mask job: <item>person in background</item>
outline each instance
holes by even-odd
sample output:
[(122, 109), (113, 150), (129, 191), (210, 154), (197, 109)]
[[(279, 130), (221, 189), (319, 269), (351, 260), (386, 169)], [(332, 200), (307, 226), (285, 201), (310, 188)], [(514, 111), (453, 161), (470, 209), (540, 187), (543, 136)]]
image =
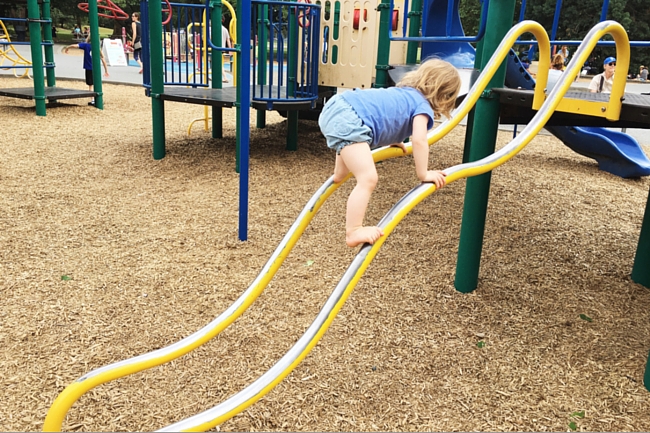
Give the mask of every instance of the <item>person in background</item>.
[(565, 66), (568, 64), (570, 55), (568, 48), (566, 45), (563, 45), (560, 50), (559, 53), (562, 57), (563, 59), (563, 65)]
[(546, 89), (549, 93), (553, 89), (555, 85), (560, 78), (563, 72), (564, 64), (564, 58), (561, 53), (557, 53), (553, 58), (551, 66), (548, 75), (548, 80)]
[(643, 65), (642, 64), (640, 68), (639, 79), (641, 81), (647, 81), (648, 77), (648, 68)]
[(595, 76), (589, 84), (588, 88), (591, 93), (611, 93), (616, 66), (616, 57), (607, 57), (603, 63), (604, 67), (604, 72)]
[(132, 19), (132, 29), (131, 40), (133, 48), (133, 55), (134, 59), (139, 63), (140, 69), (139, 73), (142, 74), (143, 72), (143, 66), (141, 58), (142, 49), (141, 38), (141, 24), (139, 20), (140, 16), (139, 12), (133, 12), (131, 17)]
[[(67, 46), (62, 50), (67, 54), (69, 49), (74, 48), (80, 49), (84, 51), (83, 60), (83, 68), (85, 72), (85, 80), (90, 92), (94, 90), (94, 83), (92, 69), (92, 56), (91, 51), (90, 36), (88, 36), (84, 42)], [(103, 65), (105, 73), (104, 76), (108, 78), (109, 74), (105, 60), (100, 49), (101, 61)], [(96, 104), (93, 98), (87, 105), (93, 106)]]

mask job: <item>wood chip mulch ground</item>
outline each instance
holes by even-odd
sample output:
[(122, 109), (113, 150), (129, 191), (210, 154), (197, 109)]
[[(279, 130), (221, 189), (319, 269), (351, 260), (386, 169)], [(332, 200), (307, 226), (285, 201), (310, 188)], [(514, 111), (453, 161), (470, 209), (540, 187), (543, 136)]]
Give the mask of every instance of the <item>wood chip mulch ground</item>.
[[(461, 294), (453, 288), (465, 183), (454, 182), (419, 205), (392, 234), (321, 342), (287, 379), (258, 403), (216, 429), (224, 431), (481, 431), (587, 431), (650, 431), (650, 396), (642, 381), (650, 343), (650, 291), (629, 279), (650, 179), (623, 179), (598, 170), (596, 162), (572, 152), (552, 136), (540, 135), (518, 156), (493, 172), (479, 287), (471, 294)], [(204, 113), (200, 105), (166, 104), (167, 157), (153, 161), (150, 101), (141, 88), (105, 84), (105, 111), (88, 108), (86, 100), (68, 101), (38, 118), (30, 101), (0, 97), (0, 346), (0, 431), (39, 431), (51, 403), (66, 386), (90, 370), (170, 344), (199, 329), (227, 308), (252, 282), (311, 195), (331, 175), (334, 159), (315, 122), (300, 121), (299, 151), (285, 151), (286, 120), (270, 112), (266, 129), (251, 127), (250, 240), (238, 242), (238, 176), (235, 170), (235, 110), (224, 111), (224, 139), (216, 140), (198, 124), (188, 138), (187, 124)], [(151, 431), (221, 403), (270, 368), (306, 330), (357, 251), (344, 245), (344, 209), (351, 181), (327, 202), (265, 292), (243, 317), (207, 345), (172, 363), (101, 386), (80, 399), (67, 416), (63, 429), (77, 431)], [(378, 167), (380, 182), (366, 217), (376, 222), (417, 182), (411, 157), (383, 162)], [(458, 127), (432, 149), (430, 166), (444, 168), (461, 162), (465, 128)], [(25, 87), (29, 81), (0, 77), (0, 87)], [(498, 147), (511, 140), (511, 132), (499, 132)], [(61, 87), (85, 88), (82, 82), (60, 82)]]

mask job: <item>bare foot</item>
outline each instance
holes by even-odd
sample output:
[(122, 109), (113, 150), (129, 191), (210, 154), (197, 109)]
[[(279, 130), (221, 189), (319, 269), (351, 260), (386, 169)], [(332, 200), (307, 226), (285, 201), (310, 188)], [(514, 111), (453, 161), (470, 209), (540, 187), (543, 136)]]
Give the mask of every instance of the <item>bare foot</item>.
[(349, 231), (346, 235), (346, 244), (350, 247), (355, 247), (363, 243), (367, 243), (372, 244), (382, 236), (384, 235), (383, 231), (378, 227), (359, 227)]

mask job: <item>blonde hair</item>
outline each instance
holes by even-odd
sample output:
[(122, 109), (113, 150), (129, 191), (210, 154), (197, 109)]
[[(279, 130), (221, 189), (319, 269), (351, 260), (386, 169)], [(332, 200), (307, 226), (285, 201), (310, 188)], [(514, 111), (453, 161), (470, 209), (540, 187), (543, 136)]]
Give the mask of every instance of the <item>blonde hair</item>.
[(428, 101), (433, 109), (435, 117), (439, 118), (441, 114), (445, 115), (447, 118), (451, 118), (451, 112), (455, 107), (457, 97), (460, 90), (461, 82), (460, 75), (454, 66), (447, 62), (437, 58), (433, 58), (421, 63), (417, 69), (406, 74), (397, 84), (398, 87), (411, 87), (416, 89), (421, 92)]
[(553, 58), (551, 68), (554, 69), (558, 70), (562, 70), (564, 66), (564, 58), (561, 54), (557, 53)]

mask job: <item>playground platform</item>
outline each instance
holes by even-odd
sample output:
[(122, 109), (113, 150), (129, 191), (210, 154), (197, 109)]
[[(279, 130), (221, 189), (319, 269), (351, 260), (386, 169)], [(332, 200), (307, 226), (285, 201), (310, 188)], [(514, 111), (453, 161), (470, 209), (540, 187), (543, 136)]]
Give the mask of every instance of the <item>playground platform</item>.
[[(165, 92), (160, 96), (164, 100), (228, 108), (234, 107), (236, 102), (237, 90), (234, 86), (221, 89), (202, 88), (172, 87), (165, 87)], [(256, 109), (297, 110), (314, 108), (315, 101), (307, 101), (297, 98), (293, 100), (276, 101), (255, 99), (251, 101), (251, 107)], [(282, 97), (286, 99), (287, 89), (285, 86), (251, 85), (250, 95), (255, 95), (256, 98), (265, 98), (269, 99)]]
[[(88, 98), (93, 98), (97, 95), (96, 92), (90, 91), (86, 91), (75, 89), (70, 89), (55, 87), (45, 87), (45, 98), (50, 102), (54, 102), (63, 99)], [(24, 88), (8, 88), (0, 89), (0, 96), (12, 97), (22, 99), (34, 99), (34, 87), (26, 87)]]
[[(631, 93), (625, 93), (619, 121), (613, 122), (603, 118), (556, 111), (547, 123), (548, 126), (600, 126), (616, 128), (647, 128), (650, 123), (650, 95)], [(500, 123), (519, 124), (527, 124), (537, 112), (532, 109), (534, 90), (529, 90), (505, 88), (492, 89), (499, 97), (501, 105), (500, 118)], [(566, 93), (565, 98), (585, 101), (606, 103), (609, 99), (609, 94), (599, 93), (592, 93), (582, 90), (574, 90)]]

